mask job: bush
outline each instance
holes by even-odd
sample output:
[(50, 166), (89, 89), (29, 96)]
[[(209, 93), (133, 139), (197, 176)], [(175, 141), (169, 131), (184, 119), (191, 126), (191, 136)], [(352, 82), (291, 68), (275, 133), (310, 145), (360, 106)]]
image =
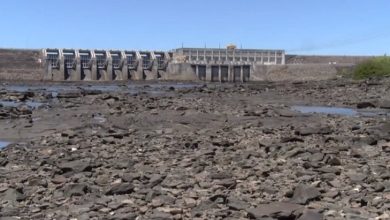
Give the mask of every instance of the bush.
[(390, 76), (390, 57), (383, 56), (385, 57), (377, 57), (363, 62), (357, 65), (353, 73), (353, 77), (356, 79), (363, 79), (368, 78), (379, 77)]

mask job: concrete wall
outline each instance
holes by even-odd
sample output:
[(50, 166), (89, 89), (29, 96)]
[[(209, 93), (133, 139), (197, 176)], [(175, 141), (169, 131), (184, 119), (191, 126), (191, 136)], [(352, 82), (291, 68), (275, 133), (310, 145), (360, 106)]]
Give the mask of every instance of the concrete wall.
[(371, 56), (325, 56), (305, 55), (286, 55), (286, 64), (355, 64), (374, 57)]
[(250, 81), (287, 81), (285, 80), (294, 81), (317, 80), (321, 80), (332, 79), (338, 77), (341, 72), (345, 69), (353, 68), (353, 65), (340, 65), (318, 64), (306, 64), (302, 65), (291, 64), (282, 66), (278, 65), (270, 65), (266, 66), (262, 65), (257, 65), (253, 66)]
[(0, 49), (0, 80), (41, 80), (43, 76), (43, 67), (41, 63), (39, 63), (39, 59), (41, 59), (41, 54), (40, 50), (30, 50), (8, 49)]
[(198, 80), (198, 78), (195, 73), (190, 64), (186, 63), (177, 64), (173, 63), (169, 63), (167, 68), (165, 72), (162, 74), (161, 75), (161, 79), (166, 80), (178, 80), (191, 81)]

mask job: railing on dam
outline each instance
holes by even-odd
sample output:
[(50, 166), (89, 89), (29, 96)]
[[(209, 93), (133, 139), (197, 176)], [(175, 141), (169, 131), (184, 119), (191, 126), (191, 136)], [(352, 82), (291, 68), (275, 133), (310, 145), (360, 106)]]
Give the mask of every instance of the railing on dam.
[(46, 49), (44, 56), (46, 57), (46, 61), (50, 66), (52, 68), (58, 69), (60, 65), (59, 62), (60, 57), (60, 53), (58, 49), (48, 49), (47, 51)]
[(196, 64), (248, 64), (271, 65), (285, 65), (285, 50), (269, 50), (247, 49), (233, 49), (199, 48), (181, 48), (174, 51), (175, 57), (179, 62), (186, 62)]

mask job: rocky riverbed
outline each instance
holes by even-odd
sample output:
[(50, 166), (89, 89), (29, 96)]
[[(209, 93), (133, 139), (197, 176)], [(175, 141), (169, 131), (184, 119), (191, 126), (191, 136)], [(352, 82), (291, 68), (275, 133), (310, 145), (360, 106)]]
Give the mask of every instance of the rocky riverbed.
[[(356, 82), (345, 80), (314, 82), (262, 83), (238, 85), (228, 84), (187, 85), (167, 84), (129, 86), (121, 85), (116, 89), (104, 89), (81, 85), (55, 90), (46, 89), (49, 85), (32, 86), (5, 84), (0, 87), (0, 140), (12, 143), (0, 151), (0, 219), (160, 219), (274, 219), (285, 220), (356, 219), (390, 219), (390, 126), (388, 110), (390, 106), (390, 84), (389, 80)], [(293, 106), (338, 106), (372, 113), (352, 115), (317, 113), (304, 113), (294, 110)]]

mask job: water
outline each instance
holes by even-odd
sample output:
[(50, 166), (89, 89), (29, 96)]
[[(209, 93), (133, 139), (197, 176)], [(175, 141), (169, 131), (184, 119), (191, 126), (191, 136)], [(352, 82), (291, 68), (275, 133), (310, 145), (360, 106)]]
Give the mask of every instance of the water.
[(10, 143), (11, 142), (1, 141), (0, 142), (0, 149), (2, 149), (9, 145)]
[(5, 107), (17, 107), (21, 105), (27, 105), (29, 107), (34, 108), (34, 109), (39, 107), (43, 105), (43, 103), (31, 101), (22, 102), (10, 101), (1, 101), (0, 99), (0, 105), (4, 106)]
[(308, 113), (316, 113), (325, 114), (340, 115), (351, 116), (355, 116), (359, 113), (355, 110), (350, 108), (335, 107), (315, 106), (292, 106), (292, 110), (307, 114)]
[(390, 111), (383, 110), (379, 109), (363, 109), (365, 110), (349, 108), (342, 107), (338, 107), (316, 106), (292, 106), (291, 109), (305, 114), (311, 113), (326, 114), (334, 115), (349, 116), (363, 116), (367, 117), (384, 116), (390, 116)]
[(104, 123), (108, 120), (104, 117), (102, 116), (94, 116), (93, 118), (96, 122), (100, 123)]
[(133, 84), (111, 85), (90, 84), (88, 85), (84, 84), (82, 85), (10, 85), (0, 86), (0, 89), (3, 88), (9, 91), (21, 92), (42, 90), (52, 94), (55, 96), (59, 92), (70, 91), (87, 90), (85, 91), (91, 90), (95, 90), (105, 92), (116, 92), (131, 93), (142, 90), (144, 91), (151, 90), (151, 91), (168, 89), (170, 87), (177, 89), (187, 89), (201, 87), (203, 84), (191, 83), (152, 83), (146, 84), (138, 83), (140, 84)]

